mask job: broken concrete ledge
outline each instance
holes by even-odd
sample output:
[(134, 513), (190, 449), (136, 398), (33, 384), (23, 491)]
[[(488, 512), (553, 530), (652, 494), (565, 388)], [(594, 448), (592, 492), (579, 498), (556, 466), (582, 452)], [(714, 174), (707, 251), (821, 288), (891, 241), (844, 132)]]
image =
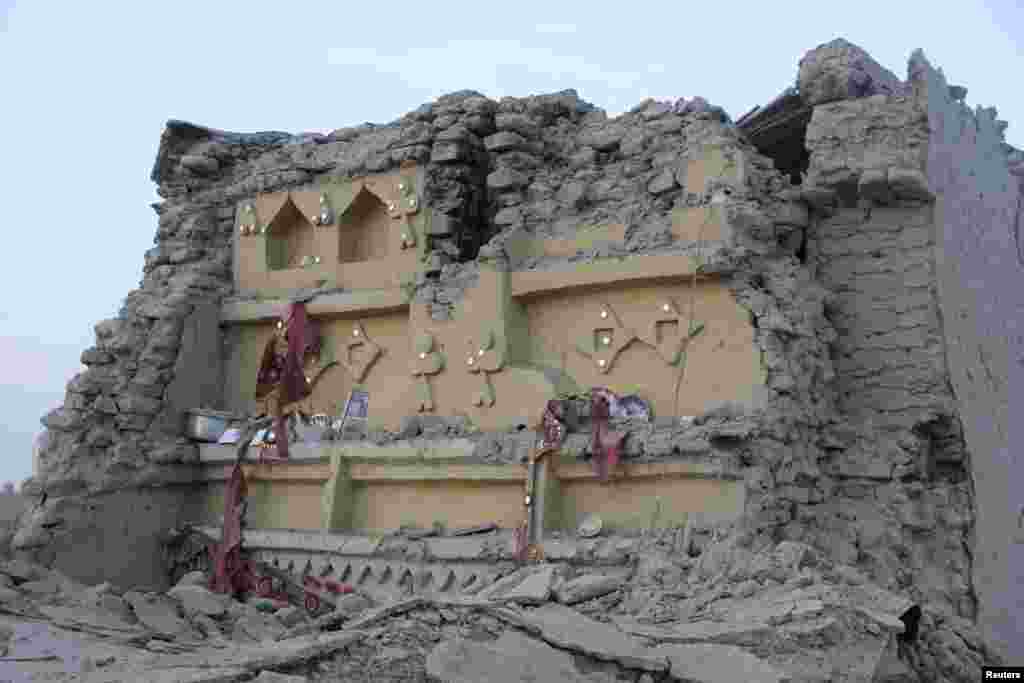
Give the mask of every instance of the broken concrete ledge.
[[(525, 481), (527, 470), (522, 464), (476, 462), (474, 457), (475, 443), (467, 438), (436, 441), (417, 439), (382, 445), (368, 443), (332, 442), (317, 444), (292, 444), (289, 463), (271, 463), (248, 462), (243, 466), (247, 478), (270, 481), (328, 481), (333, 473), (331, 462), (335, 456), (348, 464), (348, 478), (354, 481), (477, 481), (512, 482)], [(739, 481), (743, 471), (733, 458), (664, 458), (657, 461), (637, 462), (623, 461), (620, 466), (622, 480), (633, 480), (667, 476), (687, 478), (704, 478)], [(200, 446), (200, 463), (205, 481), (224, 481), (237, 456), (235, 446), (204, 444)], [(556, 470), (558, 480), (591, 480), (597, 477), (592, 466), (571, 456), (560, 459)]]
[[(398, 441), (383, 446), (368, 442), (325, 442), (316, 444), (298, 443), (290, 444), (289, 464), (303, 464), (328, 462), (335, 453), (341, 457), (369, 461), (380, 461), (427, 460), (440, 462), (449, 461), (457, 462), (472, 456), (476, 447), (475, 443), (467, 439), (414, 439)], [(207, 465), (234, 464), (237, 454), (237, 447), (233, 445), (201, 444), (200, 448), (200, 464)]]
[[(306, 304), (309, 314), (317, 316), (380, 315), (409, 310), (408, 295), (401, 289), (354, 291), (317, 295)], [(220, 318), (221, 325), (231, 324), (265, 322), (277, 320), (287, 308), (291, 300), (282, 298), (245, 301), (228, 301), (221, 307)]]
[(90, 673), (80, 679), (87, 683), (114, 683), (127, 680), (144, 680), (136, 676), (144, 673), (146, 682), (159, 683), (223, 683), (248, 680), (254, 675), (264, 670), (286, 667), (321, 657), (343, 649), (365, 637), (364, 633), (352, 630), (322, 634), (314, 640), (307, 638), (297, 638), (275, 642), (273, 647), (242, 645), (219, 651), (212, 657), (208, 655), (167, 655), (159, 657), (142, 672), (116, 667)]
[[(562, 265), (510, 273), (511, 297), (516, 298), (530, 298), (576, 291), (618, 288), (640, 284), (655, 284), (676, 282), (696, 275), (699, 267), (697, 260), (689, 254), (646, 254), (599, 259), (581, 263), (568, 262)], [(410, 306), (408, 294), (400, 288), (390, 289), (350, 291), (315, 295), (306, 303), (310, 315), (326, 317), (334, 316), (377, 315), (406, 311)], [(278, 319), (289, 304), (289, 298), (228, 301), (221, 306), (220, 325), (267, 322)], [(718, 276), (698, 275), (701, 280)]]
[[(547, 295), (562, 294), (572, 291), (618, 288), (640, 284), (655, 284), (678, 281), (684, 278), (693, 278), (699, 267), (696, 259), (687, 254), (658, 254), (654, 255), (636, 255), (596, 260), (584, 263), (567, 263), (563, 267), (514, 272), (510, 274), (511, 294), (513, 298), (530, 298)], [(698, 276), (702, 280), (708, 276)]]
[[(396, 556), (404, 559), (404, 548), (392, 549), (385, 544), (385, 537), (321, 531), (259, 529), (243, 531), (243, 546), (257, 552), (302, 556), (302, 566), (309, 562), (317, 572), (337, 557), (389, 560)], [(424, 561), (461, 562), (512, 560), (513, 531), (499, 530), (473, 536), (427, 538), (422, 540), (426, 550)], [(615, 552), (622, 543), (622, 539), (609, 538), (605, 539), (545, 539), (542, 543), (547, 561), (561, 561), (591, 564), (621, 564), (627, 560), (627, 551)], [(220, 527), (200, 526), (197, 530), (215, 539), (220, 539)], [(597, 562), (586, 560), (591, 554), (597, 558)]]

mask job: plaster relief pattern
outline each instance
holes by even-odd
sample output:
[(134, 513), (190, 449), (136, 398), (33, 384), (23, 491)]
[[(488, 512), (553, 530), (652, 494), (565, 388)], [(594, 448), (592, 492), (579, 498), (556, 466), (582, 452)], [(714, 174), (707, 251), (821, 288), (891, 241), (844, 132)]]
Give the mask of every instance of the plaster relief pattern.
[(473, 406), (494, 406), (496, 398), (493, 384), (490, 379), (491, 374), (501, 371), (505, 364), (505, 354), (503, 350), (495, 348), (495, 336), (492, 330), (486, 330), (480, 337), (479, 343), (473, 339), (468, 340), (469, 351), (466, 360), (466, 367), (468, 372), (478, 377), (480, 382), (479, 387), (472, 397)]
[(593, 328), (586, 341), (576, 343), (574, 348), (577, 352), (593, 361), (599, 372), (606, 373), (610, 371), (617, 356), (633, 341), (638, 338), (633, 330), (623, 325), (621, 320), (612, 307), (606, 303), (602, 303), (599, 311), (593, 322)]
[(644, 342), (654, 348), (668, 365), (675, 365), (679, 362), (686, 339), (682, 331), (688, 328), (673, 299), (667, 297), (662, 304), (658, 305), (644, 335), (639, 338)]
[(375, 362), (383, 354), (383, 349), (369, 338), (362, 324), (356, 321), (352, 327), (351, 334), (344, 340), (344, 352), (339, 364), (345, 369), (355, 382), (362, 382)]
[(441, 353), (435, 350), (435, 338), (430, 332), (421, 332), (415, 337), (414, 348), (415, 355), (411, 363), (413, 376), (416, 380), (416, 394), (415, 407), (418, 412), (429, 412), (434, 410), (433, 394), (429, 377), (440, 373), (444, 367), (444, 359)]

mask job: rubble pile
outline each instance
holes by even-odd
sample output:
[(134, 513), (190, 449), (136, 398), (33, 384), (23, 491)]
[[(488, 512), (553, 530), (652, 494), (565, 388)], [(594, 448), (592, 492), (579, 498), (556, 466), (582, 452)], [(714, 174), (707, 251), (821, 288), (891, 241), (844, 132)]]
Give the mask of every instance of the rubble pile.
[[(380, 604), (358, 591), (343, 597), (335, 610), (314, 620), (303, 608), (254, 597), (242, 602), (206, 589), (210, 577), (193, 571), (165, 594), (125, 591), (105, 583), (88, 588), (45, 568), (14, 560), (0, 566), (0, 583), (6, 584), (0, 611), (7, 628), (7, 656), (18, 660), (22, 671), (43, 677), (59, 671), (68, 677), (45, 680), (119, 681), (128, 680), (195, 681), (248, 680), (255, 674), (282, 681), (509, 681), (532, 680), (651, 683), (658, 681), (954, 681), (978, 679), (981, 663), (998, 661), (970, 622), (924, 610), (907, 598), (879, 588), (853, 567), (835, 564), (808, 545), (787, 541), (762, 548), (731, 535), (711, 544), (698, 558), (657, 550), (651, 537), (628, 571), (547, 563), (523, 565), (474, 595), (455, 598), (429, 593)], [(44, 623), (54, 632), (80, 639), (73, 648), (54, 648), (56, 659), (32, 659), (39, 650), (58, 641), (56, 635), (24, 630), (31, 623)]]

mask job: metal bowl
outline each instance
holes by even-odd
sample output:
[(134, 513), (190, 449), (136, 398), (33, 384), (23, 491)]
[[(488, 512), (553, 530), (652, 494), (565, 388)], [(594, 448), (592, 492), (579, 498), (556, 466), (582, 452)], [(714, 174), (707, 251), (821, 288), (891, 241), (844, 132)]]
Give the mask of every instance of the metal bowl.
[(217, 442), (227, 429), (229, 423), (233, 416), (228, 413), (209, 410), (191, 410), (186, 412), (185, 432), (187, 437), (194, 440), (208, 442)]

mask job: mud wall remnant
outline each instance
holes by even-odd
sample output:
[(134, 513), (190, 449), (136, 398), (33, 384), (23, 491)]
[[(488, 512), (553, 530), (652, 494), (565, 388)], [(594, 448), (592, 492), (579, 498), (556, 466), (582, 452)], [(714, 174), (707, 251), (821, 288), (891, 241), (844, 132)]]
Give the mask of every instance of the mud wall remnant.
[[(743, 333), (763, 364), (761, 400), (739, 410), (699, 403), (702, 433), (673, 428), (648, 435), (627, 457), (659, 457), (690, 449), (736, 459), (742, 471), (745, 534), (806, 542), (952, 619), (982, 619), (988, 634), (1012, 648), (1013, 616), (995, 611), (1017, 600), (989, 586), (1009, 586), (1010, 492), (1018, 473), (1006, 454), (1012, 435), (1008, 410), (1019, 339), (1012, 330), (1020, 262), (1020, 181), (1007, 170), (1021, 158), (999, 138), (1003, 126), (988, 112), (969, 113), (920, 56), (914, 57), (903, 83), (850, 43), (835, 41), (810, 52), (801, 63), (798, 87), (764, 115), (791, 107), (796, 123), (774, 142), (738, 125), (702, 98), (672, 103), (649, 100), (613, 119), (571, 92), (494, 101), (472, 91), (453, 92), (388, 124), (341, 129), (327, 135), (233, 134), (172, 120), (166, 127), (153, 173), (161, 198), (156, 246), (146, 254), (143, 280), (116, 319), (97, 324), (97, 345), (82, 354), (87, 369), (70, 382), (64, 406), (43, 418), (50, 434), (38, 475), (24, 489), (38, 501), (21, 525), (15, 545), (66, 567), (81, 534), (118, 535), (67, 512), (115, 489), (140, 497), (142, 488), (197, 480), (198, 450), (175, 429), (187, 401), (236, 402), (249, 345), (258, 346), (280, 302), (238, 286), (243, 244), (261, 244), (238, 209), (260, 197), (417, 169), (417, 197), (432, 213), (430, 230), (416, 236), (417, 270), (394, 292), (360, 292), (344, 278), (372, 262), (332, 264), (335, 282), (312, 265), (297, 279), (276, 285), (288, 298), (309, 298), (309, 311), (342, 330), (364, 316), (370, 339), (410, 337), (417, 325), (433, 334), (416, 353), (436, 354), (438, 338), (458, 327), (461, 306), (496, 273), (524, 307), (508, 315), (504, 337), (524, 338), (544, 307), (543, 282), (559, 271), (605, 268), (606, 284), (629, 280), (629, 256), (691, 263), (748, 314)], [(190, 316), (205, 305), (219, 309), (225, 362), (224, 395), (188, 379), (210, 344), (187, 332)], [(261, 247), (271, 272), (286, 278), (286, 255), (298, 256), (318, 238), (315, 200), (288, 215), (297, 237)], [(384, 253), (361, 237), (336, 253), (339, 260)], [(530, 361), (532, 344), (509, 346), (510, 363)], [(492, 425), (480, 439), (499, 443), (508, 436)], [(542, 406), (524, 405), (522, 424), (528, 426)], [(357, 210), (353, 227), (380, 207)], [(183, 494), (178, 509), (190, 509), (195, 497)], [(371, 372), (391, 371), (383, 355)], [(168, 520), (139, 517), (139, 527)], [(548, 394), (559, 378), (544, 374)]]

